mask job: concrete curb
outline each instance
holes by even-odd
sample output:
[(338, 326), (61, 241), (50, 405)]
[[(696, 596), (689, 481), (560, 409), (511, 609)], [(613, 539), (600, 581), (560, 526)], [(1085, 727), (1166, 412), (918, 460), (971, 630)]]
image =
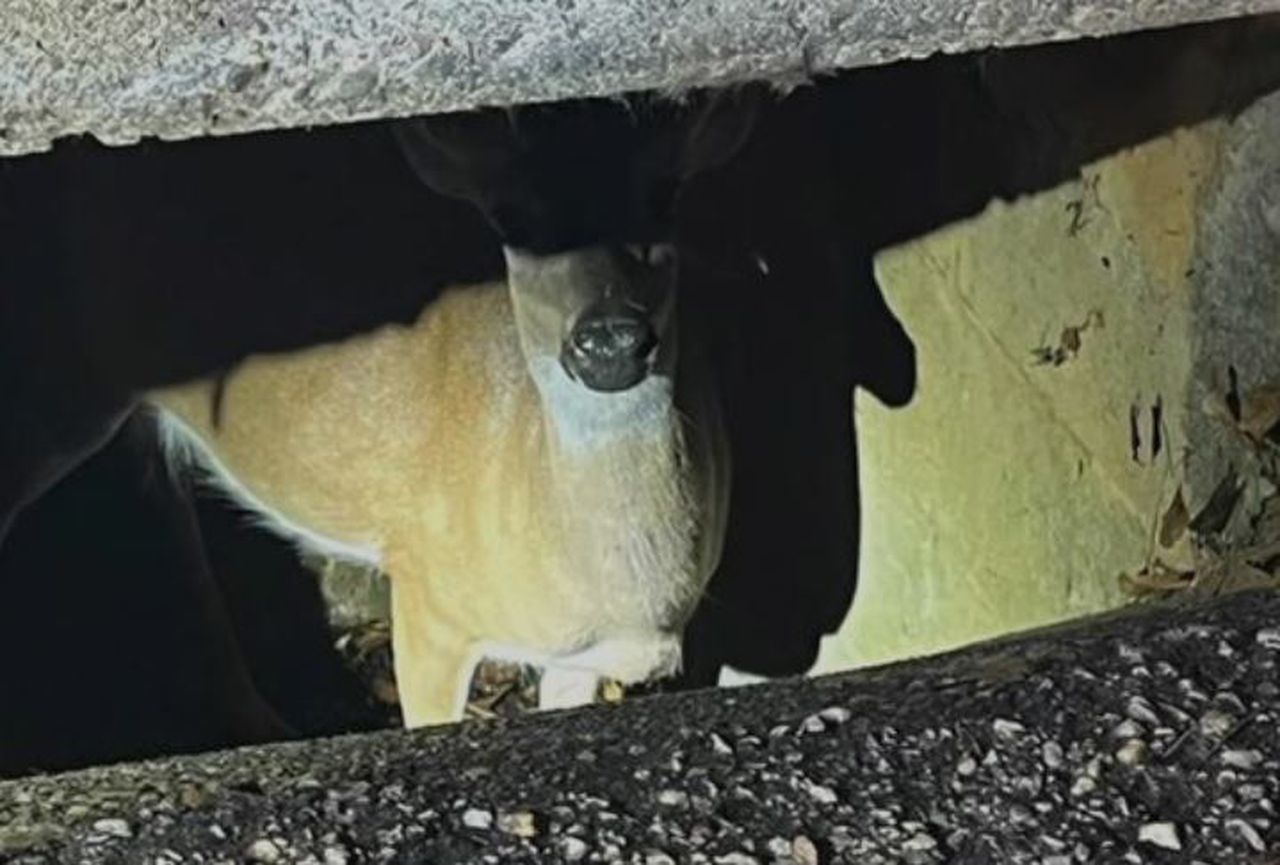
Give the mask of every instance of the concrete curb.
[(1280, 0), (1170, 0), (1153, 4), (1119, 0), (815, 0), (620, 3), (615, 0), (530, 0), (526, 2), (424, 0), (420, 2), (297, 0), (161, 0), (109, 3), (50, 3), (45, 0), (0, 0), (0, 155), (46, 150), (59, 137), (88, 133), (108, 143), (127, 144), (148, 136), (170, 139), (325, 124), (655, 88), (672, 90), (751, 79), (797, 82), (819, 73), (933, 54), (1095, 36), (1280, 10)]
[(524, 719), (406, 733), (398, 731), (113, 767), (0, 784), (0, 860), (16, 862), (541, 862), (871, 863), (1253, 862), (1280, 843), (1275, 803), (1280, 800), (1280, 677), (1280, 593), (1245, 593), (1188, 608), (1153, 606), (912, 663), (829, 677), (664, 697)]

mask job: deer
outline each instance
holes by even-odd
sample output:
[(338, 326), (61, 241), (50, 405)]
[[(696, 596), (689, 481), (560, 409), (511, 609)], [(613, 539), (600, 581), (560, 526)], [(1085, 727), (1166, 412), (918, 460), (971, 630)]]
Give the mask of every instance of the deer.
[(682, 633), (719, 561), (727, 518), (730, 460), (711, 371), (678, 301), (679, 249), (672, 239), (674, 202), (689, 178), (730, 158), (750, 130), (750, 104), (731, 92), (672, 102), (650, 97), (472, 113), (404, 122), (396, 132), (410, 163), (429, 187), (476, 204), (501, 237), (507, 279), (452, 287), (425, 305), (417, 320), (287, 354), (254, 355), (225, 375), (151, 391), (175, 465), (200, 464), (223, 491), (300, 545), (377, 564), (390, 578), (393, 658), (405, 725), (413, 728), (461, 719), (472, 668), (481, 656), (515, 660), (544, 667), (538, 708), (560, 708), (590, 702), (601, 678), (628, 685), (662, 678), (680, 670)]

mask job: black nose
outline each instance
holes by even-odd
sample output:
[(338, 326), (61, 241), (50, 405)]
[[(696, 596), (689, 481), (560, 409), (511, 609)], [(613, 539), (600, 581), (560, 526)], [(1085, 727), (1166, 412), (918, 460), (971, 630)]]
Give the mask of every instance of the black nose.
[(592, 390), (610, 392), (625, 390), (639, 383), (649, 372), (650, 358), (657, 343), (657, 336), (643, 310), (623, 304), (604, 302), (589, 308), (578, 320), (562, 346), (561, 362), (568, 373)]

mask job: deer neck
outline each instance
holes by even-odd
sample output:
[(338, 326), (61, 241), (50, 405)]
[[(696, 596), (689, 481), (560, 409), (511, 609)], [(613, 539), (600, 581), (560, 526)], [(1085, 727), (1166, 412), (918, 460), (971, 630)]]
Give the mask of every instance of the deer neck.
[(613, 607), (607, 614), (614, 622), (648, 628), (674, 629), (682, 625), (702, 588), (696, 571), (700, 516), (672, 379), (655, 375), (626, 392), (607, 394), (591, 392), (558, 372), (537, 376), (544, 417), (551, 500), (562, 535), (567, 567), (599, 583)]

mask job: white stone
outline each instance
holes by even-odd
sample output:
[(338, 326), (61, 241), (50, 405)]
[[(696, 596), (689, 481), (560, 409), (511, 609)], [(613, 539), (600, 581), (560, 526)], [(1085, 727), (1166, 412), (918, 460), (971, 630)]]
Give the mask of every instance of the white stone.
[(269, 865), (281, 861), (281, 852), (278, 846), (271, 839), (261, 838), (253, 841), (246, 850), (246, 856), (250, 861)]
[(126, 820), (119, 818), (104, 818), (95, 821), (92, 825), (93, 830), (102, 834), (120, 838), (128, 838), (132, 837), (133, 833), (129, 824)]
[(1150, 822), (1139, 827), (1138, 836), (1139, 841), (1143, 841), (1165, 849), (1176, 850), (1182, 850), (1176, 825), (1170, 822)]
[(494, 820), (493, 815), (490, 811), (476, 808), (469, 808), (462, 814), (462, 821), (463, 825), (469, 828), (477, 830), (487, 830), (491, 828)]

